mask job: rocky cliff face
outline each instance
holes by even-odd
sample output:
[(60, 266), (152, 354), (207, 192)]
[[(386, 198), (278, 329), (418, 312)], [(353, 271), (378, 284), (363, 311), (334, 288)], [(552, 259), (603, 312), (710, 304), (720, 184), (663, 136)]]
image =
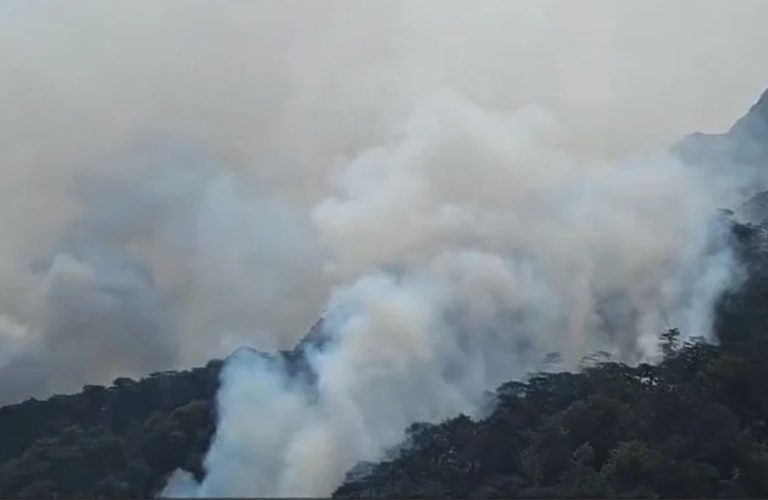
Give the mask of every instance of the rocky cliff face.
[(698, 132), (685, 137), (672, 148), (688, 162), (728, 168), (762, 167), (768, 163), (768, 90), (766, 90), (745, 116), (738, 120), (725, 134), (706, 134)]

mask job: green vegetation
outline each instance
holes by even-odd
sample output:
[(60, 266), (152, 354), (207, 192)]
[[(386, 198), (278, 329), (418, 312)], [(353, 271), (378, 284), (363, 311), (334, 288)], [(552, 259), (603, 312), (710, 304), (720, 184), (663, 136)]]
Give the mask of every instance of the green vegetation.
[(675, 350), (676, 332), (671, 332), (664, 338), (668, 353), (662, 364), (631, 367), (619, 363), (605, 362), (577, 373), (537, 374), (524, 383), (510, 382), (497, 389), (498, 405), (490, 416), (476, 423), (463, 415), (438, 425), (418, 424), (410, 427), (408, 444), (389, 461), (373, 466), (360, 478), (349, 481), (336, 492), (337, 497), (523, 497), (626, 497), (768, 497), (768, 434), (765, 419), (768, 414), (768, 363), (768, 342), (753, 339), (724, 349), (695, 340)]
[(55, 396), (45, 401), (30, 400), (23, 403), (0, 408), (0, 497), (66, 498), (79, 497), (149, 497), (163, 487), (169, 474), (181, 466), (199, 478), (203, 475), (202, 462), (215, 427), (214, 396), (218, 386), (218, 375), (221, 363), (213, 360), (205, 367), (187, 371), (158, 373), (137, 382), (124, 378), (117, 378), (111, 387), (87, 386), (77, 395)]

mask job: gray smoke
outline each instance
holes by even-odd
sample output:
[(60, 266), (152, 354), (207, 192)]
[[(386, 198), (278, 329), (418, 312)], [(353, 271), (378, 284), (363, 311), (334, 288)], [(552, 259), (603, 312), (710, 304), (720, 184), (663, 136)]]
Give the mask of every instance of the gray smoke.
[(687, 167), (661, 150), (692, 130), (722, 131), (745, 110), (768, 80), (768, 67), (759, 64), (768, 42), (766, 3), (588, 1), (322, 3), (173, 0), (132, 2), (9, 0), (0, 6), (0, 105), (2, 116), (0, 187), (0, 403), (78, 389), (83, 383), (104, 383), (115, 377), (196, 364), (244, 345), (263, 350), (291, 348), (321, 313), (332, 343), (308, 355), (317, 374), (316, 386), (307, 387), (288, 378), (280, 366), (243, 352), (227, 365), (220, 399), (221, 419), (203, 485), (174, 482), (168, 491), (221, 495), (328, 494), (359, 459), (374, 459), (400, 440), (408, 423), (479, 411), (485, 390), (536, 367), (547, 352), (558, 351), (570, 367), (589, 351), (601, 348), (630, 361), (652, 356), (655, 334), (673, 325), (692, 335), (708, 335), (712, 300), (729, 282), (732, 268), (715, 215), (717, 208), (732, 206), (760, 181), (758, 171)]
[(182, 473), (174, 477), (165, 494), (185, 496), (328, 496), (358, 460), (375, 460), (402, 440), (407, 425), (416, 421), (438, 421), (461, 412), (478, 415), (487, 392), (502, 382), (541, 367), (547, 353), (560, 352), (567, 368), (574, 368), (582, 356), (597, 349), (608, 351), (617, 359), (632, 361), (653, 358), (658, 332), (675, 325), (690, 335), (710, 335), (712, 303), (733, 277), (733, 263), (715, 214), (730, 185), (705, 169), (687, 166), (664, 154), (643, 154), (610, 163), (585, 160), (564, 147), (563, 130), (553, 115), (538, 107), (509, 112), (489, 112), (453, 92), (439, 92), (420, 105), (389, 141), (362, 152), (341, 166), (335, 179), (336, 194), (319, 203), (311, 214), (332, 254), (327, 270), (353, 282), (336, 290), (326, 309), (324, 328), (331, 342), (307, 354), (318, 379), (311, 387), (291, 378), (287, 369), (256, 354), (241, 353), (227, 364), (219, 397), (220, 420), (216, 438), (206, 462), (207, 476), (199, 486)]

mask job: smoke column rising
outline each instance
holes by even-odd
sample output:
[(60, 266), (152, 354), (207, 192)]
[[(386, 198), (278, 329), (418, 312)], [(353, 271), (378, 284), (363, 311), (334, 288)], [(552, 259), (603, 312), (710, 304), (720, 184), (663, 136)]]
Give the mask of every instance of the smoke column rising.
[(559, 351), (571, 367), (589, 350), (605, 349), (630, 362), (650, 355), (656, 333), (673, 325), (691, 335), (708, 333), (712, 299), (729, 283), (731, 267), (714, 214), (737, 201), (735, 194), (761, 178), (683, 166), (661, 150), (692, 130), (722, 131), (740, 115), (768, 82), (768, 67), (759, 64), (768, 43), (765, 2), (484, 2), (356, 3), (138, 1), (119, 5), (83, 0), (63, 4), (43, 1), (5, 1), (0, 22), (0, 105), (3, 111), (0, 223), (4, 236), (0, 251), (0, 403), (77, 389), (83, 384), (198, 363), (245, 345), (264, 350), (292, 347), (322, 312), (331, 344), (306, 354), (318, 378), (313, 387), (287, 379), (281, 367), (243, 352), (228, 363), (220, 396), (221, 420), (204, 483), (189, 493), (217, 495), (329, 494), (356, 460), (374, 459), (399, 442), (408, 423), (479, 411), (485, 390), (536, 367), (547, 352)]
[(564, 148), (559, 125), (553, 115), (538, 107), (503, 113), (489, 112), (450, 92), (440, 92), (425, 101), (387, 143), (362, 152), (341, 167), (336, 177), (337, 193), (315, 206), (312, 216), (333, 256), (328, 265), (329, 272), (356, 277), (350, 285), (338, 287), (326, 308), (325, 330), (332, 342), (307, 353), (318, 380), (312, 385), (291, 379), (288, 370), (255, 354), (239, 353), (224, 370), (219, 429), (206, 463), (208, 475), (198, 489), (184, 474), (175, 477), (166, 493), (171, 495), (232, 496), (305, 496), (330, 494), (357, 460), (375, 460), (404, 438), (404, 429), (414, 421), (438, 421), (461, 412), (476, 414), (483, 408), (485, 394), (502, 382), (540, 367), (546, 354), (557, 350), (571, 369), (585, 353), (599, 349), (611, 351), (618, 359), (633, 361), (652, 357), (658, 333), (674, 324), (690, 334), (708, 335), (713, 302), (731, 279), (733, 265), (714, 216), (720, 196), (717, 179), (662, 155), (645, 155), (611, 163), (585, 162)]

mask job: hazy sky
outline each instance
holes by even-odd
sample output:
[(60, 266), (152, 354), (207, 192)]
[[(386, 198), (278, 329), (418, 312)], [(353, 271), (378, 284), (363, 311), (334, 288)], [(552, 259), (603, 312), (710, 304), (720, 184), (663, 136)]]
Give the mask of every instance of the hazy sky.
[[(397, 158), (381, 161), (376, 150), (412, 152), (411, 141), (428, 134), (426, 149), (465, 118), (481, 136), (493, 130), (491, 161), (506, 162), (495, 148), (530, 143), (532, 150), (561, 150), (575, 163), (595, 165), (631, 151), (661, 147), (694, 130), (718, 131), (728, 127), (768, 85), (766, 2), (645, 1), (515, 2), (277, 2), (172, 0), (123, 2), (7, 0), (0, 4), (0, 226), (4, 234), (0, 254), (0, 371), (14, 388), (5, 399), (54, 390), (71, 390), (86, 382), (104, 382), (116, 375), (202, 362), (244, 343), (263, 348), (290, 347), (316, 319), (333, 289), (377, 267), (396, 263), (407, 250), (426, 255), (445, 242), (415, 238), (423, 223), (433, 228), (432, 210), (438, 210), (446, 225), (454, 203), (483, 206), (496, 195), (494, 178), (517, 182), (514, 175), (467, 162), (447, 169), (394, 168)], [(381, 215), (382, 210), (403, 209), (410, 202), (416, 222), (411, 227)], [(519, 178), (558, 193), (564, 178), (523, 175)], [(463, 179), (485, 174), (486, 183), (467, 192)], [(566, 165), (556, 172), (579, 178), (582, 171)], [(361, 207), (377, 219), (349, 214)], [(381, 186), (382, 198), (367, 198)], [(388, 181), (375, 172), (392, 172)]]

